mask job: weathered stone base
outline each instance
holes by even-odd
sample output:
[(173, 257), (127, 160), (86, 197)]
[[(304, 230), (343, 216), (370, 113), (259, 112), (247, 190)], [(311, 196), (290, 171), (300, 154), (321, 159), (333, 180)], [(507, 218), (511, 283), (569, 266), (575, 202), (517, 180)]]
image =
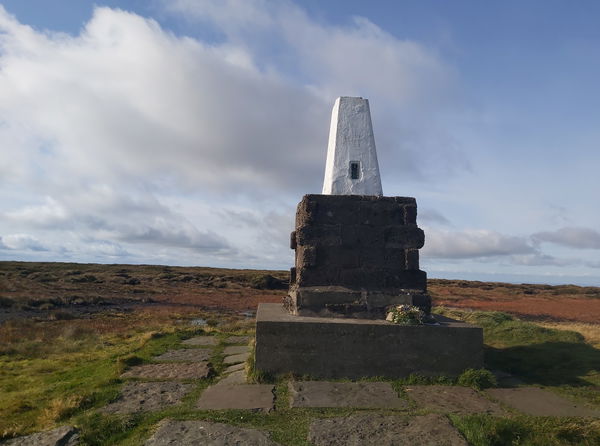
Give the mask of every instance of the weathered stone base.
[(337, 286), (324, 286), (302, 287), (293, 284), (290, 288), (288, 295), (284, 301), (285, 308), (294, 315), (307, 316), (359, 318), (364, 319), (385, 319), (389, 307), (406, 304), (417, 306), (429, 315), (431, 308), (431, 299), (429, 295), (421, 290), (395, 289), (378, 289), (364, 290)]
[(440, 325), (403, 326), (380, 320), (314, 317), (296, 316), (291, 314), (280, 304), (259, 304), (257, 315), (255, 358), (256, 370), (272, 374), (291, 373), (319, 378), (357, 378), (378, 376), (394, 378), (407, 376), (412, 373), (428, 376), (457, 376), (467, 368), (483, 368), (483, 333), (481, 328), (436, 315)]

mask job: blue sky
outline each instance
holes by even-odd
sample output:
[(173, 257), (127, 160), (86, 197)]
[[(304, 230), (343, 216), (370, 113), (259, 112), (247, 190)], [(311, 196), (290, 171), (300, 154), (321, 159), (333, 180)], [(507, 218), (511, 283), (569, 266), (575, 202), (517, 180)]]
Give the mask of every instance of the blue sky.
[(337, 95), (362, 96), (370, 100), (385, 195), (415, 196), (419, 205), (419, 224), (427, 232), (421, 265), (431, 276), (521, 282), (600, 284), (600, 209), (597, 204), (600, 128), (597, 124), (600, 108), (599, 3), (591, 1), (456, 1), (294, 1), (252, 0), (52, 1), (0, 0), (0, 187), (0, 259), (198, 265), (286, 269), (294, 261), (287, 242), (296, 204), (304, 193), (318, 193), (321, 189), (331, 108)]

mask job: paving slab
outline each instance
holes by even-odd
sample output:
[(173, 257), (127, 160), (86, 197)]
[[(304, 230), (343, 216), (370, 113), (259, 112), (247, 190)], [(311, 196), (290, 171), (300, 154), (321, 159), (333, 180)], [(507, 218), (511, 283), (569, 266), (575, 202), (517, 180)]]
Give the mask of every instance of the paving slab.
[(224, 355), (236, 355), (245, 353), (250, 351), (250, 347), (248, 346), (229, 346), (224, 349), (224, 352), (223, 350)]
[(290, 407), (342, 407), (365, 408), (408, 408), (409, 404), (406, 400), (399, 398), (397, 393), (388, 382), (359, 382), (355, 383), (345, 382), (305, 381), (296, 382), (292, 381), (288, 384), (291, 396)]
[(219, 342), (218, 338), (211, 336), (196, 336), (182, 341), (182, 344), (188, 346), (216, 346)]
[(552, 392), (535, 387), (522, 387), (518, 388), (506, 388), (488, 389), (486, 392), (494, 398), (505, 404), (526, 414), (537, 416), (566, 416), (589, 417), (600, 417), (600, 410), (595, 410), (562, 397)]
[(362, 446), (371, 444), (381, 446), (467, 446), (468, 444), (460, 434), (450, 423), (446, 417), (438, 414), (430, 414), (414, 417), (374, 414), (356, 414), (343, 417), (316, 420), (311, 423), (309, 430), (308, 441), (317, 446)]
[(208, 362), (199, 362), (197, 363), (178, 363), (146, 364), (135, 366), (121, 375), (122, 378), (162, 379), (202, 379), (208, 377), (212, 369)]
[(274, 405), (274, 386), (265, 384), (242, 384), (238, 385), (221, 386), (217, 385), (211, 386), (204, 391), (197, 403), (196, 408), (204, 410), (239, 409), (262, 410), (268, 412), (272, 410)]
[(166, 407), (175, 405), (179, 403), (183, 397), (193, 389), (194, 385), (175, 382), (129, 382), (123, 387), (119, 399), (106, 406), (102, 411), (108, 413), (133, 413), (159, 410)]
[(269, 439), (268, 434), (259, 430), (246, 428), (219, 423), (192, 420), (188, 421), (167, 420), (160, 421), (158, 429), (144, 444), (144, 446), (168, 446), (172, 445), (185, 446), (194, 446), (198, 445), (213, 446), (238, 446), (242, 445), (263, 446), (278, 446), (279, 444)]
[(459, 386), (428, 385), (416, 385), (412, 386), (405, 386), (404, 389), (409, 397), (416, 403), (419, 408), (423, 408), (438, 412), (464, 414), (483, 413), (496, 415), (500, 416), (505, 415), (505, 411), (497, 404), (487, 399), (478, 393), (472, 388)]
[(233, 355), (231, 356), (226, 356), (224, 359), (224, 364), (234, 364), (242, 362), (244, 362), (248, 359), (250, 352), (246, 351), (248, 352)]
[(225, 374), (235, 372), (241, 370), (245, 370), (245, 364), (243, 363), (237, 363), (226, 368), (224, 372)]
[(200, 362), (208, 360), (212, 354), (212, 350), (208, 349), (204, 349), (196, 348), (193, 349), (189, 348), (184, 348), (182, 349), (172, 350), (168, 351), (161, 355), (154, 357), (153, 360), (158, 361), (190, 362)]
[(222, 379), (218, 381), (215, 385), (219, 386), (230, 385), (235, 385), (246, 384), (247, 379), (245, 370), (240, 370), (232, 373), (226, 376)]
[(14, 438), (2, 443), (3, 446), (75, 446), (79, 444), (79, 436), (76, 428), (69, 426), (62, 426), (52, 430), (36, 433), (30, 435)]
[(246, 344), (250, 341), (250, 336), (229, 336), (225, 341), (226, 343), (231, 344)]

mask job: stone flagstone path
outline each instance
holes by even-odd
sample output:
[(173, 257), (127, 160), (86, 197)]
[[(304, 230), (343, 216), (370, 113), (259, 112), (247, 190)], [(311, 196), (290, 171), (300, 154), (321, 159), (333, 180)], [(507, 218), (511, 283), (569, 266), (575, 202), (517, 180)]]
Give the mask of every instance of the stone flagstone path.
[[(467, 387), (434, 385), (405, 385), (399, 396), (389, 382), (351, 382), (293, 381), (288, 382), (289, 401), (283, 403), (293, 410), (309, 408), (346, 408), (362, 410), (343, 417), (317, 418), (310, 423), (307, 440), (316, 446), (331, 446), (375, 444), (383, 446), (401, 445), (422, 446), (428, 445), (465, 446), (466, 442), (446, 416), (451, 413), (462, 414), (482, 413), (497, 416), (509, 416), (513, 412), (537, 416), (561, 416), (600, 417), (600, 412), (569, 400), (549, 391), (533, 387), (500, 388), (479, 392)], [(214, 383), (202, 391), (192, 407), (200, 411), (237, 409), (270, 412), (275, 410), (275, 386), (268, 384), (247, 384), (245, 363), (250, 353), (249, 336), (231, 336), (220, 342), (217, 336), (198, 336), (182, 341), (181, 347), (152, 358), (155, 362), (132, 367), (121, 376), (128, 381), (124, 384), (119, 397), (101, 410), (105, 413), (123, 414), (156, 411), (177, 405), (204, 380), (211, 376), (212, 367), (209, 361), (218, 345), (223, 346), (223, 365), (227, 366)], [(145, 446), (174, 445), (241, 445), (278, 446), (267, 431), (200, 420), (180, 421), (165, 419), (158, 423), (155, 432), (144, 442)], [(51, 431), (38, 433), (1, 442), (2, 446), (74, 446), (80, 443), (77, 430), (69, 426), (63, 426)], [(433, 412), (415, 416), (409, 414), (413, 410)], [(384, 415), (376, 410), (386, 410)]]
[(306, 382), (289, 382), (289, 389), (291, 397), (290, 407), (325, 407), (378, 408), (408, 408), (408, 401), (399, 398), (397, 393), (392, 387), (390, 383), (382, 382), (361, 382), (355, 383), (341, 382), (308, 381)]
[(164, 420), (159, 423), (159, 427), (152, 437), (143, 444), (145, 446), (188, 445), (203, 445), (236, 446), (246, 445), (265, 446), (278, 446), (278, 444), (270, 440), (267, 433), (254, 429), (242, 428), (220, 423), (213, 423), (201, 421), (184, 421)]
[(537, 416), (564, 416), (587, 417), (600, 417), (600, 411), (591, 409), (575, 403), (554, 393), (535, 387), (523, 387), (519, 388), (508, 388), (488, 389), (486, 392), (492, 397), (505, 404), (526, 414)]
[(193, 389), (193, 385), (169, 381), (165, 382), (130, 382), (126, 383), (122, 390), (119, 398), (104, 408), (103, 411), (107, 413), (132, 413), (158, 410), (178, 404), (185, 395)]
[(409, 398), (414, 401), (419, 408), (424, 408), (435, 412), (465, 414), (478, 413), (484, 413), (499, 416), (506, 415), (505, 411), (497, 404), (485, 398), (471, 388), (458, 386), (428, 385), (412, 385), (404, 388)]
[(354, 414), (350, 416), (317, 420), (311, 423), (309, 433), (308, 440), (316, 446), (361, 446), (366, 445), (389, 446), (469, 446), (466, 441), (450, 423), (446, 417), (438, 414), (411, 417), (405, 416), (395, 416), (376, 414)]

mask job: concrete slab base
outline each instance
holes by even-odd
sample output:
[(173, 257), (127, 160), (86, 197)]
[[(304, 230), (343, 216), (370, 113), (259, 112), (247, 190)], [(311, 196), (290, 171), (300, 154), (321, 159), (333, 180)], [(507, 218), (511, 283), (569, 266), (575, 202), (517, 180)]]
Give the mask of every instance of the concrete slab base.
[(403, 377), (415, 373), (427, 376), (456, 376), (466, 369), (483, 367), (483, 333), (481, 328), (436, 315), (440, 325), (409, 326), (393, 324), (384, 320), (353, 319), (297, 316), (287, 312), (281, 304), (259, 304), (256, 320), (255, 365), (257, 370), (272, 374), (291, 373), (319, 378), (357, 378), (378, 376), (394, 378)]

